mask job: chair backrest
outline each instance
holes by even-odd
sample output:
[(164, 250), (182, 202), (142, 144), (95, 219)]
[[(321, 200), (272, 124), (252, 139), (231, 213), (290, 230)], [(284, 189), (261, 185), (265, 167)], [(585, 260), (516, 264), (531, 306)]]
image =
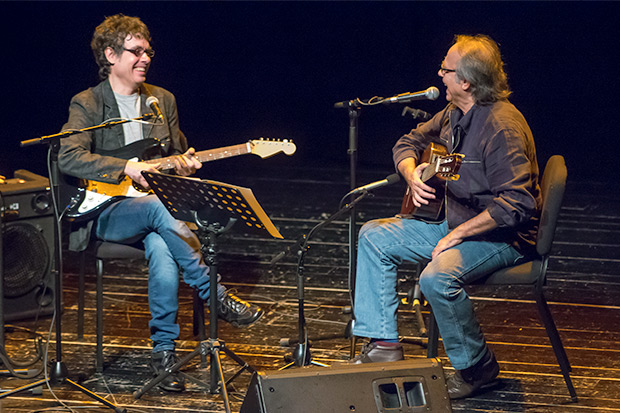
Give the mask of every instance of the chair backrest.
[(537, 253), (542, 256), (546, 256), (550, 252), (565, 190), (567, 174), (567, 170), (564, 158), (559, 155), (554, 155), (548, 161), (545, 167), (541, 183), (541, 193), (543, 202), (537, 238), (536, 247)]

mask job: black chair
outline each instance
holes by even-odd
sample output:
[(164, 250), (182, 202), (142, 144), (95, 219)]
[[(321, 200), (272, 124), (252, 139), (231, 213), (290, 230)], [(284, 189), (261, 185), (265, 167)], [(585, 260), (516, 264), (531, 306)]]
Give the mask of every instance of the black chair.
[(96, 371), (100, 374), (103, 370), (103, 285), (104, 263), (108, 260), (131, 259), (140, 259), (144, 258), (144, 250), (137, 247), (116, 243), (97, 240), (91, 242), (87, 250), (80, 253), (79, 279), (78, 282), (78, 318), (77, 335), (79, 340), (83, 339), (84, 331), (84, 294), (85, 288), (84, 281), (86, 261), (86, 255), (91, 254), (95, 257), (96, 263)]
[[(91, 243), (86, 251), (80, 252), (79, 280), (78, 281), (78, 315), (77, 336), (79, 340), (83, 340), (84, 330), (85, 281), (84, 283), (86, 260), (87, 255), (93, 255), (96, 261), (96, 373), (103, 373), (103, 285), (104, 263), (109, 260), (135, 260), (144, 258), (144, 250), (136, 246), (98, 240), (91, 242)], [(193, 334), (201, 341), (206, 338), (206, 333), (204, 323), (204, 303), (195, 290), (193, 296)]]
[[(529, 285), (533, 287), (533, 291), (540, 317), (544, 325), (572, 400), (577, 402), (577, 395), (570, 376), (571, 367), (553, 318), (543, 292), (543, 287), (546, 283), (546, 275), (549, 257), (564, 194), (567, 174), (564, 158), (558, 154), (549, 159), (544, 170), (541, 185), (543, 204), (536, 244), (537, 257), (531, 261), (499, 270), (476, 282), (476, 284), (500, 286), (505, 285)], [(431, 316), (429, 320), (427, 357), (437, 357), (438, 329), (431, 308)]]

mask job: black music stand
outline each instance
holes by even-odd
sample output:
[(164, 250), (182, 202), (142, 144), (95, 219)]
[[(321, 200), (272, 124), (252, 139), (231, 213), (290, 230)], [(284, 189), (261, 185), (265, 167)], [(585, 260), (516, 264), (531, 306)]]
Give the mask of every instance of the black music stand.
[[(226, 411), (231, 412), (226, 385), (246, 370), (253, 374), (255, 370), (228, 348), (218, 337), (217, 298), (217, 259), (216, 237), (229, 230), (236, 222), (241, 221), (239, 227), (246, 231), (282, 239), (283, 238), (258, 203), (250, 189), (214, 181), (196, 179), (143, 171), (142, 173), (152, 189), (171, 214), (177, 219), (196, 224), (198, 228), (198, 235), (204, 260), (209, 265), (210, 277), (210, 339), (201, 341), (196, 349), (182, 358), (176, 363), (145, 384), (142, 388), (133, 394), (136, 399), (169, 375), (177, 371), (197, 355), (205, 356), (210, 354), (210, 383), (208, 384), (192, 376), (179, 372), (187, 379), (209, 388), (211, 395), (221, 391)], [(242, 367), (230, 379), (225, 382), (220, 357), (221, 350)]]

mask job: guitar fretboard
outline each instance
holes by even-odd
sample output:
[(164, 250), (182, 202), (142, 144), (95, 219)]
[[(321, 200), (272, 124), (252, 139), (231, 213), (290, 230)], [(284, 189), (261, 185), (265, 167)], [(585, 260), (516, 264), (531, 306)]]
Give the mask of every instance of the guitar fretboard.
[[(226, 158), (250, 153), (251, 149), (250, 142), (209, 150), (200, 151), (195, 153), (195, 157), (202, 163)], [(146, 161), (147, 163), (156, 164), (161, 164), (160, 169), (171, 169), (175, 167), (175, 161), (176, 156), (170, 156), (164, 158), (154, 159)]]

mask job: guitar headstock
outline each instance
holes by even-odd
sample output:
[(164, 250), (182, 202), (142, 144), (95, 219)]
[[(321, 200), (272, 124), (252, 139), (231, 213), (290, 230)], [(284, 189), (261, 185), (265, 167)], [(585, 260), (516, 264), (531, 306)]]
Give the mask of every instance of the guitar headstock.
[(261, 138), (257, 140), (250, 140), (249, 143), (251, 147), (251, 153), (259, 156), (262, 158), (266, 158), (274, 155), (283, 151), (286, 155), (292, 155), (296, 150), (296, 145), (291, 140), (287, 139), (279, 140), (281, 139), (265, 139)]
[(440, 177), (445, 180), (457, 180), (461, 177), (457, 173), (461, 166), (464, 155), (460, 154), (449, 154), (451, 155), (442, 156), (437, 160), (437, 164), (436, 175)]

